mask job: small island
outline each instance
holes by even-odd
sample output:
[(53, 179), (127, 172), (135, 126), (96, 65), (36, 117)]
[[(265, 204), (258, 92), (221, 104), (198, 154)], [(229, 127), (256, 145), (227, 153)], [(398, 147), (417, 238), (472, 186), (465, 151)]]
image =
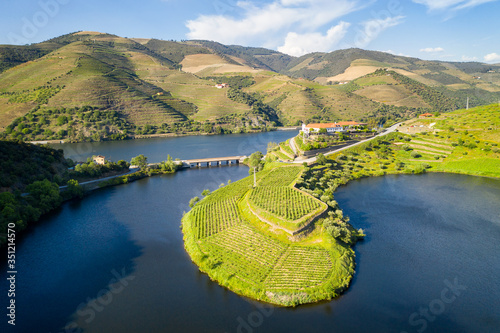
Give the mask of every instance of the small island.
[(351, 247), (363, 234), (351, 227), (347, 220), (330, 205), (337, 205), (334, 201), (327, 204), (294, 186), (307, 167), (269, 163), (257, 174), (255, 187), (253, 175), (225, 186), (208, 195), (194, 206), (192, 210), (183, 217), (182, 224), (186, 250), (200, 269), (220, 284), (241, 295), (280, 306), (293, 306), (330, 299), (337, 296), (348, 287), (354, 273), (354, 252)]

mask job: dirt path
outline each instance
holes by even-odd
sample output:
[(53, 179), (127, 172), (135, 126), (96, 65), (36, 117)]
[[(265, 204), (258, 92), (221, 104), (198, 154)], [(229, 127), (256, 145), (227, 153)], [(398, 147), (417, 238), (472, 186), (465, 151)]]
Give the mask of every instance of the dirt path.
[(412, 140), (411, 143), (422, 144), (427, 145), (431, 145), (436, 147), (437, 148), (444, 148), (449, 150), (453, 150), (452, 149), (449, 145), (445, 145), (437, 143), (424, 141), (416, 140)]
[(446, 151), (445, 151), (435, 148), (425, 146), (417, 144), (411, 144), (410, 142), (409, 146), (415, 149), (421, 149), (434, 152), (445, 154), (450, 154), (453, 152), (448, 150)]

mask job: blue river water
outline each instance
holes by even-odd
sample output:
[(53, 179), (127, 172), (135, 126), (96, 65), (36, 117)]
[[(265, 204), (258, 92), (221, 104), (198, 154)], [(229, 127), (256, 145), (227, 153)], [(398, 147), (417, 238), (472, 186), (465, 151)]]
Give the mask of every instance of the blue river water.
[[(0, 332), (246, 332), (498, 332), (500, 325), (500, 201), (500, 180), (451, 174), (433, 174), (377, 177), (354, 181), (336, 191), (336, 199), (355, 227), (364, 229), (367, 235), (364, 241), (356, 245), (357, 272), (348, 291), (335, 300), (290, 309), (267, 306), (239, 296), (213, 282), (194, 265), (184, 250), (180, 222), (189, 200), (207, 188), (213, 190), (229, 180), (235, 181), (249, 175), (246, 166), (221, 167), (184, 170), (175, 174), (146, 178), (130, 184), (99, 190), (81, 200), (66, 203), (59, 209), (44, 217), (17, 241), (16, 251), (18, 271), (16, 285), (16, 327), (8, 326), (5, 314), (0, 324)], [(221, 141), (215, 150), (203, 152), (205, 136), (189, 149), (176, 151), (180, 158), (238, 155), (238, 146), (247, 144), (225, 135), (230, 141)], [(122, 159), (137, 155), (140, 150), (125, 149), (120, 141), (115, 152), (111, 146), (95, 148), (98, 152)], [(290, 131), (284, 138), (270, 137), (266, 138), (242, 137), (242, 141), (257, 142), (264, 151), (268, 141), (281, 141), (296, 134)], [(8, 288), (6, 263), (3, 257), (0, 261), (0, 292), (5, 293)], [(174, 157), (171, 147), (163, 149), (154, 139), (148, 155), (160, 159), (153, 151), (168, 151)]]

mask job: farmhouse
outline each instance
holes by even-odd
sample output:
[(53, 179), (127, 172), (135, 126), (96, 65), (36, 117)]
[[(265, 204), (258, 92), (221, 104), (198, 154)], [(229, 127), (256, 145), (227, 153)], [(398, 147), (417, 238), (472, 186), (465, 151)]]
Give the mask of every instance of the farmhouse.
[(326, 123), (312, 124), (306, 125), (302, 123), (302, 131), (307, 134), (312, 133), (316, 133), (325, 128), (327, 133), (345, 132), (365, 125), (367, 124), (350, 121), (346, 121), (344, 122)]
[(223, 84), (216, 84), (215, 87), (219, 89), (228, 88), (229, 86), (229, 84), (225, 83), (221, 83)]
[(93, 156), (93, 161), (97, 164), (104, 165), (105, 163), (105, 157), (101, 155), (96, 155), (98, 156)]
[(419, 114), (419, 118), (426, 118), (431, 117), (434, 115), (430, 113), (425, 113), (420, 115)]

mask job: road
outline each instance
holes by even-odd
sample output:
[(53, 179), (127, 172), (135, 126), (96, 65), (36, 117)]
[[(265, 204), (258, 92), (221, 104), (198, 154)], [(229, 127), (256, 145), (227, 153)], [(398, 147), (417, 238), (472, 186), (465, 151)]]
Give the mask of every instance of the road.
[[(378, 137), (381, 137), (393, 132), (399, 127), (401, 123), (398, 123), (390, 127), (383, 132), (371, 138), (355, 143), (354, 144), (330, 151), (324, 154), (326, 156), (346, 150), (353, 147), (364, 143), (372, 140)], [(313, 157), (308, 159), (300, 160), (293, 161), (292, 163), (301, 164), (305, 162), (309, 164), (315, 162), (317, 158), (316, 156)]]
[[(139, 168), (131, 168), (130, 171), (124, 174), (122, 174), (106, 177), (89, 181), (79, 183), (79, 185), (84, 185), (99, 182), (104, 181), (115, 178), (131, 174), (139, 170)], [(58, 187), (60, 190), (63, 189), (67, 188), (67, 185), (66, 185)]]

